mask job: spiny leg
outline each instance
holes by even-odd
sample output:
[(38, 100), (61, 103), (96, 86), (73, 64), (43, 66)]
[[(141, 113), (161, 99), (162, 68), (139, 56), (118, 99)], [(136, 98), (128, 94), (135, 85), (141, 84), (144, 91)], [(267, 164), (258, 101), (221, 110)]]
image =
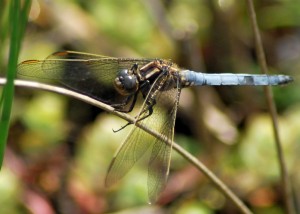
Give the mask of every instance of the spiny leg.
[[(148, 113), (140, 118), (137, 118), (138, 116), (135, 117), (135, 119), (138, 119), (134, 122), (138, 122), (143, 120), (152, 115), (153, 111), (153, 107), (156, 103), (155, 99), (154, 101), (153, 99), (152, 102), (147, 102), (146, 104), (147, 108), (146, 108), (142, 111), (140, 115), (144, 114), (144, 113), (148, 112)], [(116, 130), (113, 129), (114, 134), (115, 133), (121, 130), (122, 130), (129, 125), (134, 124), (131, 122), (129, 122), (127, 123), (120, 128)], [(135, 99), (136, 101), (136, 97), (137, 97), (136, 95)]]

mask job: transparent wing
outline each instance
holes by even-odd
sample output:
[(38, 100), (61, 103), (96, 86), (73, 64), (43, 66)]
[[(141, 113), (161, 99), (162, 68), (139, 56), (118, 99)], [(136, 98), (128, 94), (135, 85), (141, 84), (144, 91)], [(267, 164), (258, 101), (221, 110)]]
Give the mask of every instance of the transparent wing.
[[(171, 147), (164, 143), (163, 139), (158, 139), (139, 128), (134, 126), (126, 139), (117, 152), (109, 167), (106, 179), (106, 185), (111, 186), (124, 176), (140, 158), (145, 153), (149, 147), (153, 147), (148, 170), (148, 190), (150, 202), (154, 202), (157, 198), (158, 195), (165, 186), (169, 170)], [(174, 126), (180, 90), (179, 88), (161, 91), (157, 88), (162, 87), (169, 88), (167, 84), (171, 84), (168, 78), (161, 78), (155, 82), (146, 99), (145, 104), (151, 98), (156, 100), (156, 105), (154, 106), (152, 115), (143, 120), (138, 122), (139, 124), (144, 125), (155, 131), (163, 134), (165, 139), (173, 140)], [(142, 118), (146, 113), (147, 115), (148, 106), (144, 104), (142, 108), (141, 113), (137, 118)]]
[(18, 67), (18, 75), (28, 77), (49, 80), (78, 92), (89, 96), (102, 102), (114, 105), (123, 104), (128, 98), (128, 96), (124, 96), (118, 93), (118, 92), (114, 87), (114, 81), (118, 73), (122, 69), (129, 69), (136, 63), (143, 65), (150, 62), (150, 60), (146, 59), (115, 58), (98, 55), (68, 51), (70, 52), (58, 52), (51, 55), (46, 60), (30, 60), (20, 63)]
[[(169, 145), (162, 140), (155, 138), (155, 141), (152, 150), (149, 162), (148, 169), (148, 195), (150, 203), (156, 202), (160, 193), (164, 188), (166, 184), (169, 172), (171, 156), (172, 145)], [(152, 119), (154, 123), (160, 120), (161, 125), (159, 130), (165, 140), (169, 140), (173, 143), (174, 133), (174, 129), (176, 116), (180, 94), (180, 89), (179, 88), (166, 91), (157, 99), (158, 103), (162, 103), (163, 106), (165, 101), (163, 97), (167, 97), (169, 99), (169, 103), (163, 108), (159, 108), (155, 111)], [(165, 118), (161, 118), (161, 114), (165, 115)]]

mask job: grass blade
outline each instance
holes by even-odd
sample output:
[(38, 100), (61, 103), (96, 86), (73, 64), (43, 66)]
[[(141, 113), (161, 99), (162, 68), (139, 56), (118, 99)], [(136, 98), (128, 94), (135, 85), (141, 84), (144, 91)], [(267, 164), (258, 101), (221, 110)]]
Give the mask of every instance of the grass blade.
[(0, 168), (2, 165), (5, 147), (8, 135), (10, 118), (14, 92), (14, 81), (16, 74), (18, 59), (22, 36), (23, 36), (30, 6), (30, 0), (26, 0), (22, 9), (20, 0), (12, 0), (10, 4), (9, 17), (8, 22), (9, 20), (10, 32), (10, 41), (9, 56), (7, 72), (6, 79), (7, 77), (7, 82), (2, 93), (0, 107)]

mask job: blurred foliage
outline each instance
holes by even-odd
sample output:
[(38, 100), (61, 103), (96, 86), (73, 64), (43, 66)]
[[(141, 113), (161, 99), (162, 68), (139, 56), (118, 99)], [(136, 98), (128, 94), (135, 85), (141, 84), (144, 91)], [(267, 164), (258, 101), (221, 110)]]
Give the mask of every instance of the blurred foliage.
[[(131, 128), (115, 133), (111, 129), (116, 129), (127, 123), (87, 104), (60, 95), (19, 88), (15, 99), (8, 145), (6, 152), (5, 163), (0, 178), (0, 205), (0, 213), (146, 213), (238, 213), (236, 209), (207, 179), (180, 156), (174, 152), (168, 184), (157, 205), (147, 206), (147, 157), (140, 161), (128, 175), (118, 184), (110, 189), (104, 188), (104, 179), (109, 163), (118, 147)], [(54, 0), (50, 1), (34, 0), (32, 4), (26, 35), (22, 47), (20, 61), (28, 59), (43, 59), (53, 52), (60, 50), (74, 50), (113, 56), (162, 58), (171, 59), (182, 67), (208, 72), (259, 73), (253, 42), (253, 36), (245, 1), (231, 0), (161, 0), (119, 1), (97, 0), (90, 1), (76, 0)], [(284, 213), (283, 197), (280, 187), (280, 178), (271, 125), (262, 88), (256, 87), (201, 87), (183, 90), (176, 122), (175, 141), (201, 160), (225, 182), (256, 213)], [(255, 4), (270, 72), (292, 75), (295, 79), (294, 84), (281, 87), (274, 87), (274, 98), (279, 110), (279, 127), (294, 193), (298, 197), (295, 201), (299, 209), (300, 175), (297, 168), (299, 160), (300, 86), (297, 73), (300, 67), (300, 42), (299, 29), (300, 3), (295, 0), (258, 0)], [(8, 41), (1, 40), (0, 52), (2, 59), (7, 59)], [(7, 70), (7, 64), (1, 63), (1, 71)], [(6, 23), (1, 12), (1, 23)], [(0, 30), (0, 36), (6, 32)]]

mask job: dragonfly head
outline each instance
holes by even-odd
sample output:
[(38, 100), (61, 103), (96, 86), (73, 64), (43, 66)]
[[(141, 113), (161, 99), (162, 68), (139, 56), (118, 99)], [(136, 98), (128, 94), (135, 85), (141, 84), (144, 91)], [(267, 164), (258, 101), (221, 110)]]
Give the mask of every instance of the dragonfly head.
[(120, 94), (125, 96), (130, 95), (134, 93), (138, 90), (139, 84), (136, 74), (134, 74), (131, 70), (125, 69), (121, 69), (123, 70), (120, 70), (117, 77), (115, 78), (114, 85), (116, 89)]

